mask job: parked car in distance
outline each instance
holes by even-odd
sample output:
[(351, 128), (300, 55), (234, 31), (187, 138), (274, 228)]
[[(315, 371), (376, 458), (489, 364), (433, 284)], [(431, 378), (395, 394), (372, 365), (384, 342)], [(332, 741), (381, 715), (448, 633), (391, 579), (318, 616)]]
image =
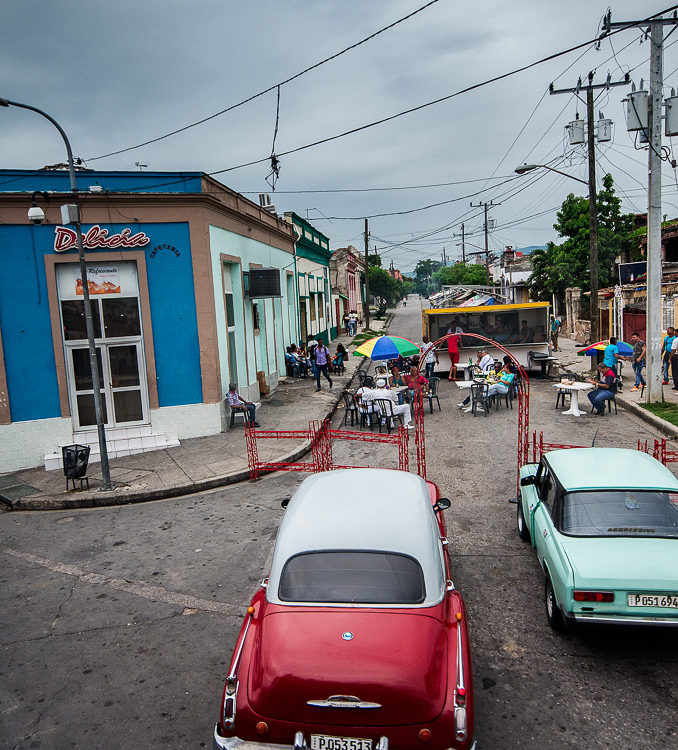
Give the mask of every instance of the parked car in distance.
[(214, 736), (214, 749), (309, 748), (316, 750), (411, 750), (418, 747), (440, 750), (473, 748), (473, 698), (469, 638), (463, 599), (452, 582), (443, 511), (451, 503), (440, 496), (436, 485), (408, 472), (378, 469), (350, 469), (314, 474), (303, 481), (289, 503), (276, 540), (270, 573), (252, 599), (232, 656)]
[(539, 464), (527, 464), (520, 469), (520, 494), (517, 507), (517, 529), (522, 539), (531, 541), (545, 576), (545, 604), (548, 623), (557, 630), (575, 622), (659, 625), (678, 625), (678, 481), (668, 469), (652, 457), (640, 451), (612, 448), (577, 448), (556, 450), (546, 453)]

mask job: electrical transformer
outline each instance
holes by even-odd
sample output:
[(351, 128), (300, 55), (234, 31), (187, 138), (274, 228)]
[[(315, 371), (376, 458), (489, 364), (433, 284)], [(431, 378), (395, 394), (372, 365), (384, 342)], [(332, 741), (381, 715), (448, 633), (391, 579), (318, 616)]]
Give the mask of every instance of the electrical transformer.
[(570, 146), (571, 145), (583, 144), (585, 141), (584, 124), (584, 120), (580, 119), (572, 121), (566, 125), (566, 129), (568, 132)]

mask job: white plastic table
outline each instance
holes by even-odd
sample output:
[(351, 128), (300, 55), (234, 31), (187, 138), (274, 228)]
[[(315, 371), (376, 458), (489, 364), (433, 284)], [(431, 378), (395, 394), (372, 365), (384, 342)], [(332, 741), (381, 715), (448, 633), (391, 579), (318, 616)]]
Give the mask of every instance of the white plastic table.
[(561, 382), (553, 385), (554, 388), (561, 391), (567, 391), (571, 393), (571, 399), (570, 408), (562, 413), (565, 415), (581, 416), (587, 413), (579, 409), (578, 397), (579, 391), (584, 392), (593, 389), (593, 385), (589, 383), (579, 382), (575, 382), (571, 384), (566, 384)]

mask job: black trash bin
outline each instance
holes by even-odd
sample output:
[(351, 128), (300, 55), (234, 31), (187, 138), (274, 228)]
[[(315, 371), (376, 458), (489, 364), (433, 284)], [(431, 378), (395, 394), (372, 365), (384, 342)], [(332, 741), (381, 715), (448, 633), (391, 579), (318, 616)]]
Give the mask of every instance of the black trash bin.
[(89, 489), (89, 481), (86, 475), (91, 447), (76, 444), (68, 446), (63, 446), (62, 450), (63, 466), (64, 474), (67, 480), (67, 491), (69, 488), (69, 482), (71, 482), (75, 490), (75, 479), (79, 480), (81, 489), (84, 481)]

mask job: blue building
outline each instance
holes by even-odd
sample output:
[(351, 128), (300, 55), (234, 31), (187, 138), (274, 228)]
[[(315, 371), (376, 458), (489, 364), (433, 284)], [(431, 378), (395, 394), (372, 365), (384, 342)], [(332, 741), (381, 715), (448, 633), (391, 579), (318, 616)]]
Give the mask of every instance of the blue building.
[[(285, 372), (284, 347), (297, 338), (293, 259), (295, 235), (289, 224), (200, 172), (101, 172), (82, 170), (77, 172), (89, 283), (110, 453), (112, 457), (179, 444), (179, 439), (219, 433), (227, 426), (229, 414), (224, 400), (230, 380), (236, 382), (242, 395), (254, 401), (274, 387)], [(75, 442), (92, 444), (92, 460), (98, 459), (94, 404), (77, 249), (72, 226), (61, 226), (60, 206), (69, 202), (69, 180), (67, 171), (0, 169), (0, 472), (45, 464), (46, 468), (59, 468), (60, 446)], [(261, 268), (272, 269), (280, 284), (262, 298), (248, 293), (248, 273)], [(45, 210), (47, 222), (37, 227), (26, 219), (32, 199)]]

